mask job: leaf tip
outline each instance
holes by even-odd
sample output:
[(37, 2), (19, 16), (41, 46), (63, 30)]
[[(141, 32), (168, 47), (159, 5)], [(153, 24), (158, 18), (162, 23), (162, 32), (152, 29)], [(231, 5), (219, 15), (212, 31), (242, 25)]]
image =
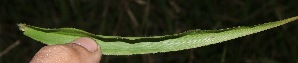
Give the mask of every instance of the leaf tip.
[(26, 27), (26, 24), (20, 23), (21, 24), (17, 24), (19, 28), (21, 31), (25, 31)]

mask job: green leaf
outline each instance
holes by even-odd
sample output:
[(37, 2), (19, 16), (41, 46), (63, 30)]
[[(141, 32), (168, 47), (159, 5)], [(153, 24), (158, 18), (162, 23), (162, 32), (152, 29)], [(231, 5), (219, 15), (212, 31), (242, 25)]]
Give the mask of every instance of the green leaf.
[(282, 25), (295, 20), (298, 19), (298, 16), (290, 18), (287, 19), (274, 22), (267, 23), (248, 27), (249, 26), (243, 27), (237, 27), (225, 29), (217, 30), (192, 30), (185, 32), (177, 34), (160, 36), (144, 37), (131, 37), (111, 36), (95, 35), (78, 29), (72, 28), (65, 28), (51, 29), (36, 27), (28, 25), (22, 24), (18, 24), (20, 28), (24, 33), (25, 35), (43, 43), (48, 45), (63, 44), (68, 43), (78, 38), (83, 37), (88, 37), (92, 38), (101, 46), (102, 52), (105, 55), (122, 55), (143, 54), (153, 53), (164, 52), (177, 51), (181, 50), (188, 49), (205, 46), (218, 43), (229, 40), (248, 35), (262, 31)]

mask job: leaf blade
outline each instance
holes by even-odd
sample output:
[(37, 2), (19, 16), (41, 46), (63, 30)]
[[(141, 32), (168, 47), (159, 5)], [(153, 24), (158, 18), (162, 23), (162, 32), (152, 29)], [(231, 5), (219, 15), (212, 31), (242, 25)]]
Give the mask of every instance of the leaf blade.
[[(168, 35), (164, 36), (142, 37), (132, 37), (133, 39), (130, 37), (110, 36), (96, 35), (80, 30), (71, 28), (49, 29), (35, 27), (23, 24), (19, 24), (20, 29), (23, 30), (25, 35), (30, 37), (43, 43), (51, 45), (58, 44), (64, 44), (76, 39), (80, 37), (90, 37), (94, 39), (101, 47), (102, 49), (102, 53), (105, 55), (124, 55), (143, 54), (154, 53), (163, 52), (176, 51), (193, 48), (205, 46), (222, 42), (238, 38), (244, 36), (260, 32), (288, 23), (298, 19), (298, 16), (290, 18), (287, 19), (274, 22), (267, 23), (251, 27), (238, 27), (229, 29), (221, 30), (193, 30), (189, 32), (186, 32), (178, 34)], [(126, 39), (130, 41), (140, 40), (141, 42), (142, 40), (145, 42), (136, 43), (132, 44), (124, 42), (120, 40), (116, 40), (117, 39)], [(152, 42), (143, 40), (144, 39), (165, 39), (156, 42)], [(111, 38), (116, 38), (111, 40), (115, 40), (117, 41), (111, 42), (104, 41), (104, 39), (108, 39)], [(171, 38), (163, 38), (166, 37), (170, 37), (173, 36), (177, 36), (179, 37)]]

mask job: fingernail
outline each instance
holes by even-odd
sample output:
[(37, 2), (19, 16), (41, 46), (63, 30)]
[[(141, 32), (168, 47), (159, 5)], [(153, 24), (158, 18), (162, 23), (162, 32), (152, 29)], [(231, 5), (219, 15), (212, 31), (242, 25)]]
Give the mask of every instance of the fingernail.
[(95, 52), (97, 50), (98, 46), (96, 42), (92, 39), (87, 37), (81, 37), (83, 38), (79, 38), (73, 41), (72, 43), (78, 44), (79, 45), (85, 48), (89, 51), (91, 52)]

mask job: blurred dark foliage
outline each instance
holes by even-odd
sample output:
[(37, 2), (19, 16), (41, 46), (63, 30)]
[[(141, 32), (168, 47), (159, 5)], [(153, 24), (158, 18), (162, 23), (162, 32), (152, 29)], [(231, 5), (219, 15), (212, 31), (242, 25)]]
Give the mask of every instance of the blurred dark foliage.
[[(147, 36), (172, 34), (194, 29), (210, 29), (212, 30), (226, 28), (240, 26), (248, 26), (270, 22), (296, 16), (298, 15), (298, 0), (0, 0), (0, 51), (2, 51), (10, 45), (20, 39), (20, 45), (12, 49), (6, 54), (0, 57), (0, 63), (27, 63), (40, 48), (45, 45), (32, 39), (23, 35), (16, 25), (18, 23), (24, 23), (36, 26), (50, 28), (54, 28), (69, 27), (81, 29), (95, 34), (108, 35), (131, 36)], [(297, 56), (298, 44), (298, 22), (292, 22), (292, 23), (284, 25), (280, 27), (255, 34), (213, 45), (192, 49), (173, 52), (151, 54), (124, 56), (103, 56), (102, 63), (221, 63), (298, 63), (298, 54)]]

